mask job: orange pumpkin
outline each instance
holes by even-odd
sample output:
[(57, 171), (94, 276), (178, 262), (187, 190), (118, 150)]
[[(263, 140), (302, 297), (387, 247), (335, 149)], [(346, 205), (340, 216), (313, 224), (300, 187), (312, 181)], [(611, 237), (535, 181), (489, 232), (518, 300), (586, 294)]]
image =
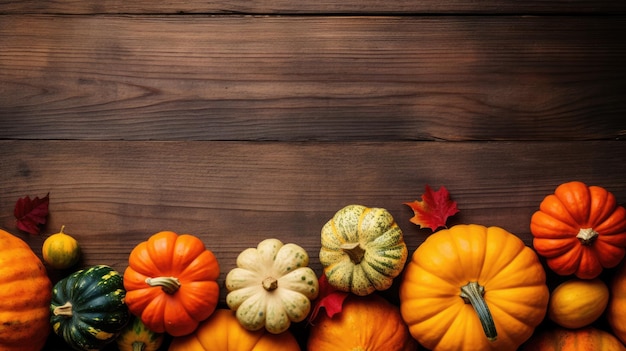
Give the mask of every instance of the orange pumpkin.
[(417, 344), (410, 334), (400, 315), (399, 309), (380, 296), (373, 294), (364, 297), (353, 295), (349, 296), (343, 303), (342, 311), (330, 318), (326, 314), (322, 314), (311, 326), (308, 342), (308, 351), (339, 351), (360, 350), (383, 351), (413, 351), (417, 349)]
[(574, 181), (559, 185), (553, 194), (546, 196), (540, 204), (539, 210), (532, 215), (530, 226), (531, 231), (534, 237), (533, 245), (538, 254), (546, 258), (548, 266), (556, 273), (562, 275), (569, 275), (573, 274), (582, 279), (592, 279), (598, 277), (604, 268), (615, 267), (624, 258), (626, 245), (626, 208), (617, 205), (614, 195), (602, 187), (594, 186), (588, 186), (581, 182)]
[(0, 351), (38, 351), (43, 348), (50, 330), (50, 305), (52, 290), (52, 285), (47, 275), (45, 267), (41, 261), (24, 241), (4, 230), (0, 230)]
[(626, 344), (626, 261), (623, 262), (616, 271), (610, 285), (610, 298), (606, 313), (607, 321), (616, 337)]
[(618, 351), (625, 351), (626, 349), (616, 337), (605, 331), (591, 327), (576, 329), (568, 329), (557, 327), (534, 335), (519, 351)]
[(184, 336), (174, 337), (170, 345), (169, 351), (275, 351), (279, 350), (284, 351), (300, 351), (300, 348), (296, 340), (289, 331), (278, 334), (272, 334), (263, 329), (252, 331), (245, 329), (239, 322), (233, 310), (217, 309), (212, 316), (200, 324), (194, 333)]
[(209, 317), (216, 308), (219, 296), (219, 287), (217, 281), (220, 271), (217, 259), (211, 251), (207, 250), (200, 238), (187, 234), (179, 235), (170, 231), (165, 231), (154, 234), (146, 241), (139, 244), (130, 252), (129, 264), (124, 274), (124, 286), (127, 292), (125, 301), (132, 314), (139, 316), (144, 324), (151, 330), (158, 333), (168, 333), (174, 336), (189, 334), (195, 330), (199, 323)]
[(427, 348), (434, 350), (514, 350), (531, 336), (535, 327), (541, 323), (546, 314), (549, 295), (545, 272), (535, 252), (514, 235), (498, 227), (487, 227), (474, 225), (457, 225), (430, 235), (415, 251), (404, 272), (400, 287), (400, 304), (402, 316), (414, 338)]

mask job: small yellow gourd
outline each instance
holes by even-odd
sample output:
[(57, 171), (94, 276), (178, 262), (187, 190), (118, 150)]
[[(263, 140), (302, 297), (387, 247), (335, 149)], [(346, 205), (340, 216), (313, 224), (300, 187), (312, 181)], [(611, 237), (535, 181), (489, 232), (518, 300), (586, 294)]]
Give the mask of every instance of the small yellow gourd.
[(603, 281), (598, 278), (590, 280), (586, 280), (573, 278), (562, 283), (555, 288), (551, 294), (548, 307), (548, 315), (551, 320), (563, 327), (573, 329), (581, 328), (591, 324), (603, 314), (608, 304), (609, 298), (609, 290), (607, 285)]
[(157, 333), (152, 331), (145, 326), (139, 317), (132, 316), (130, 321), (125, 327), (117, 338), (116, 343), (120, 351), (157, 351), (162, 345), (164, 338), (164, 333)]
[(44, 261), (53, 268), (58, 269), (66, 269), (75, 265), (80, 260), (80, 248), (76, 239), (64, 232), (65, 226), (62, 226), (60, 232), (50, 235), (44, 242), (42, 248), (42, 256)]
[(293, 243), (283, 244), (279, 239), (266, 239), (259, 243), (256, 248), (249, 248), (240, 253), (237, 259), (237, 266), (228, 273), (225, 282), (228, 293), (226, 299), (229, 308), (236, 311), (236, 316), (240, 323), (248, 330), (253, 331), (265, 328), (268, 332), (276, 334), (286, 331), (292, 322), (300, 322), (306, 318), (311, 308), (311, 300), (317, 297), (319, 289), (318, 280), (314, 271), (308, 267), (309, 257), (303, 248)]

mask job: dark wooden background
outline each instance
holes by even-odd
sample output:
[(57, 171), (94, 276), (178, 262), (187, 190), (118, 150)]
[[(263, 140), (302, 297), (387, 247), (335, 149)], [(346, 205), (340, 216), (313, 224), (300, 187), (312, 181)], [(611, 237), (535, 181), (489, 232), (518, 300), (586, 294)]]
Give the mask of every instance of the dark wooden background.
[[(626, 1), (373, 1), (292, 1), (280, 0), (184, 1), (0, 1), (0, 227), (25, 239), (39, 255), (43, 240), (62, 226), (80, 241), (84, 254), (81, 265), (108, 264), (123, 272), (131, 249), (157, 231), (167, 230), (198, 235), (218, 257), (225, 278), (240, 251), (270, 236), (299, 244), (309, 252), (313, 269), (322, 274), (318, 259), (320, 227), (340, 208), (351, 203), (387, 208), (398, 221), (411, 252), (431, 233), (408, 222), (413, 212), (402, 203), (419, 199), (425, 186), (446, 186), (461, 210), (450, 222), (502, 226), (532, 245), (528, 221), (542, 199), (563, 181), (578, 180), (608, 188), (623, 205), (626, 199)], [(12, 210), (18, 197), (50, 195), (50, 218), (40, 237), (21, 233), (16, 229)], [(64, 349), (53, 337), (48, 350)], [(50, 272), (57, 279), (68, 272)]]

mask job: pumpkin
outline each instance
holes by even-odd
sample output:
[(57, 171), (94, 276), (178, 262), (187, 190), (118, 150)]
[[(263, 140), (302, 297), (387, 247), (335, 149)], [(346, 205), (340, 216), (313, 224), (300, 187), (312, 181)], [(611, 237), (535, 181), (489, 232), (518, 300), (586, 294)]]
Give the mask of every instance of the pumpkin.
[(146, 241), (139, 243), (129, 254), (129, 264), (124, 273), (124, 286), (127, 291), (126, 302), (132, 314), (139, 316), (144, 324), (151, 330), (158, 333), (168, 333), (174, 337), (191, 333), (201, 321), (209, 317), (216, 308), (219, 296), (219, 286), (217, 282), (220, 272), (218, 261), (212, 252), (206, 249), (204, 244), (198, 237), (187, 234), (179, 235), (170, 231), (162, 231), (153, 235)]
[(251, 331), (243, 327), (239, 322), (234, 311), (226, 309), (217, 309), (209, 318), (200, 324), (194, 333), (184, 336), (174, 337), (169, 347), (169, 351), (279, 351), (300, 351), (300, 348), (294, 336), (288, 331), (278, 334), (269, 333), (264, 329), (260, 329), (255, 331)]
[(365, 296), (350, 295), (344, 301), (341, 312), (331, 318), (323, 314), (311, 324), (307, 351), (346, 351), (351, 350), (392, 351), (413, 351), (417, 349), (417, 344), (410, 334), (406, 325), (402, 319), (398, 308), (376, 294)]
[(551, 293), (548, 308), (548, 314), (549, 318), (560, 326), (572, 329), (581, 328), (590, 324), (599, 318), (604, 312), (607, 306), (609, 299), (609, 288), (603, 281), (597, 278), (592, 280), (585, 280), (573, 278), (558, 285)]
[(79, 270), (60, 280), (53, 287), (50, 308), (51, 315), (50, 319), (54, 332), (75, 350), (97, 350), (114, 341), (129, 320), (130, 316), (128, 309), (124, 303), (125, 292), (122, 281), (122, 277), (116, 270), (106, 265), (96, 265)]
[(549, 297), (545, 271), (534, 251), (513, 234), (501, 228), (471, 224), (453, 226), (430, 235), (415, 251), (405, 270), (399, 289), (401, 313), (412, 335), (424, 346), (433, 350), (514, 350), (531, 336), (535, 327), (541, 323), (546, 313)]
[(62, 226), (60, 232), (50, 235), (44, 242), (42, 248), (42, 256), (44, 261), (53, 268), (58, 269), (66, 269), (75, 265), (80, 260), (80, 248), (76, 239), (69, 235), (63, 232), (65, 226)]
[(239, 254), (236, 261), (237, 267), (232, 269), (226, 276), (225, 284), (229, 292), (226, 297), (226, 301), (230, 309), (236, 310), (236, 315), (241, 324), (248, 330), (257, 330), (264, 327), (271, 333), (281, 333), (288, 329), (292, 322), (299, 322), (306, 318), (311, 308), (311, 300), (317, 297), (319, 289), (318, 280), (314, 271), (308, 267), (309, 259), (308, 255), (303, 248), (293, 243), (283, 244), (280, 240), (271, 238), (261, 241), (256, 248), (248, 248)]
[(626, 261), (623, 261), (615, 272), (610, 285), (610, 298), (606, 313), (606, 319), (612, 330), (614, 335), (626, 344)]
[(161, 333), (156, 333), (148, 329), (139, 318), (135, 316), (131, 316), (131, 320), (121, 332), (117, 338), (116, 341), (119, 351), (157, 351), (161, 346), (165, 336)]
[(49, 317), (49, 308), (52, 284), (41, 261), (23, 240), (3, 230), (0, 230), (0, 302), (0, 350), (7, 351), (38, 351), (43, 348), (50, 330)]
[(533, 245), (538, 254), (545, 257), (548, 267), (558, 274), (566, 276), (573, 274), (582, 279), (592, 279), (598, 277), (604, 268), (612, 268), (619, 264), (625, 255), (626, 239), (626, 208), (617, 205), (614, 195), (602, 187), (594, 186), (588, 186), (581, 182), (573, 181), (558, 186), (553, 194), (547, 195), (540, 204), (539, 210), (534, 213), (531, 218), (530, 228), (533, 236)]
[(524, 344), (520, 351), (621, 351), (626, 349), (617, 338), (608, 332), (603, 330), (590, 327), (575, 329), (557, 328), (543, 331), (532, 336), (530, 340)]
[(371, 208), (360, 205), (349, 205), (336, 212), (334, 216), (324, 225), (321, 231), (321, 246), (319, 257), (329, 284), (336, 289), (364, 296), (376, 291), (386, 290), (391, 286), (395, 277), (399, 275), (404, 268), (408, 256), (408, 252), (401, 230), (389, 212), (382, 208)]

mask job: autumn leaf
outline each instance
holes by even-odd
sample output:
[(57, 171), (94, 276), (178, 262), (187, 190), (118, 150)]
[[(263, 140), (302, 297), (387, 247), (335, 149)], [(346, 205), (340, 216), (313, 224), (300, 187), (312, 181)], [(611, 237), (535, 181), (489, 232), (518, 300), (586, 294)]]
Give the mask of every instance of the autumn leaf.
[(441, 186), (438, 191), (434, 191), (429, 185), (425, 185), (425, 194), (422, 194), (422, 201), (415, 200), (415, 201), (406, 203), (414, 212), (414, 216), (409, 220), (413, 223), (417, 225), (421, 228), (429, 228), (434, 231), (441, 227), (446, 227), (447, 218), (459, 212), (456, 202), (451, 200), (449, 193), (445, 187)]
[(346, 292), (340, 291), (336, 289), (329, 284), (325, 274), (322, 274), (318, 281), (319, 281), (319, 286), (320, 292), (312, 311), (308, 321), (311, 325), (316, 318), (321, 308), (324, 308), (328, 317), (331, 318), (336, 314), (341, 312), (343, 303), (345, 299), (349, 294)]
[(18, 199), (15, 205), (14, 212), (17, 228), (27, 233), (35, 235), (40, 233), (40, 225), (45, 224), (48, 215), (49, 199), (49, 193), (43, 198), (36, 197), (32, 199), (28, 196)]

